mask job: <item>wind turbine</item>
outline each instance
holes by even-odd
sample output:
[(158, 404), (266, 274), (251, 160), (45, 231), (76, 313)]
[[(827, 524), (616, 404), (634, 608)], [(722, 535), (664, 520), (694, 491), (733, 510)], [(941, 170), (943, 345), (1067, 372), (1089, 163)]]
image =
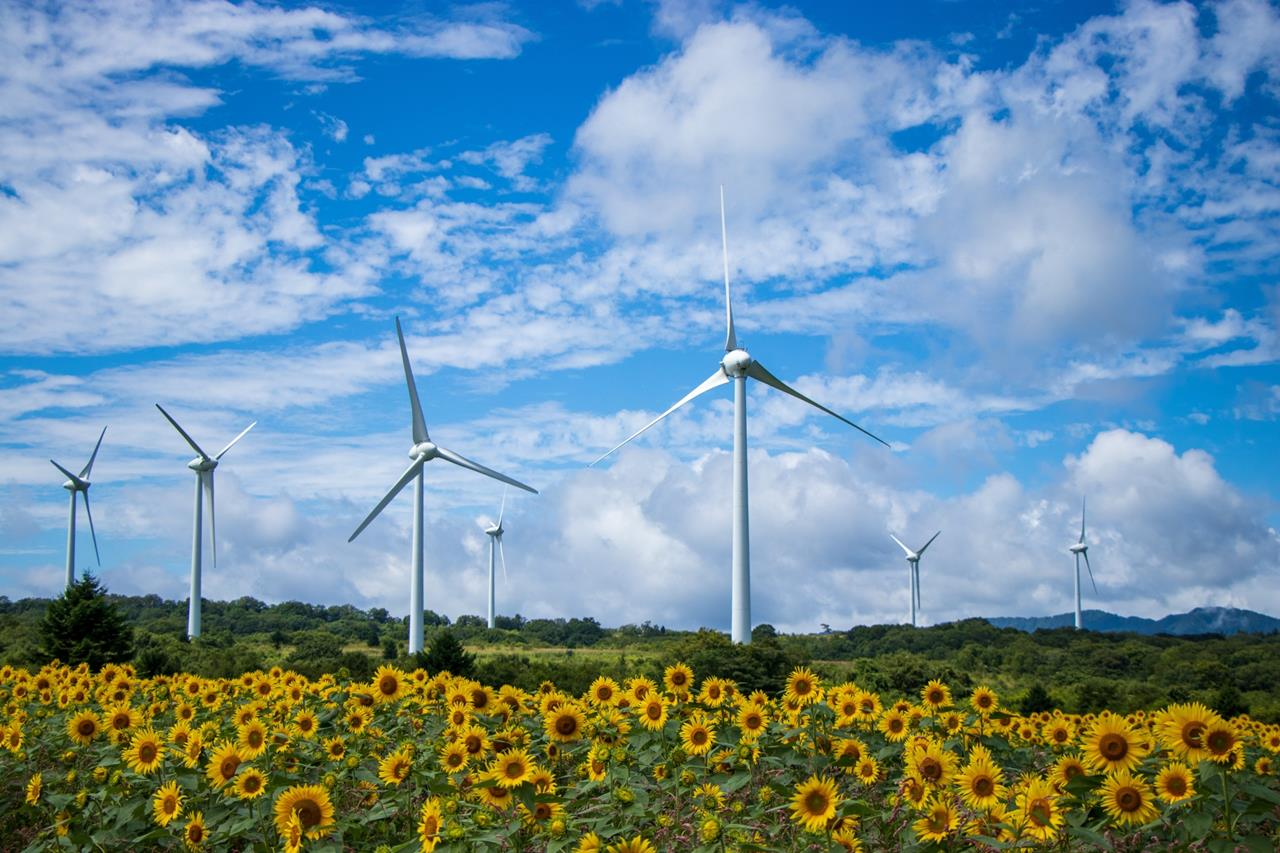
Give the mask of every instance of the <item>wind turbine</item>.
[(209, 506), (210, 536), (212, 563), (216, 569), (216, 524), (214, 472), (223, 456), (256, 425), (256, 420), (244, 429), (220, 451), (212, 456), (208, 455), (165, 409), (157, 403), (156, 407), (197, 454), (186, 466), (196, 472), (193, 521), (193, 533), (187, 637), (192, 638), (201, 637), (201, 583), (203, 527), (202, 522), (203, 499), (207, 497)]
[(913, 551), (894, 535), (890, 533), (891, 538), (900, 546), (905, 553), (906, 559), (909, 565), (909, 588), (911, 603), (911, 624), (914, 628), (917, 623), (917, 612), (920, 604), (919, 583), (919, 563), (922, 555), (942, 531), (938, 531), (921, 547), (917, 550)]
[(591, 464), (595, 465), (688, 402), (706, 392), (732, 381), (734, 385), (735, 418), (733, 462), (733, 525), (732, 560), (731, 638), (734, 643), (749, 643), (751, 638), (746, 406), (746, 379), (750, 377), (809, 404), (849, 425), (887, 446), (885, 442), (851, 421), (802, 394), (781, 381), (739, 346), (735, 334), (729, 281), (723, 187), (720, 188), (720, 203), (727, 331), (724, 355), (714, 373), (672, 406)]
[(504, 531), (502, 524), (505, 509), (506, 491), (505, 488), (497, 522), (489, 525), (485, 528), (484, 533), (490, 537), (489, 569), (488, 617), (488, 628), (492, 629), (496, 627), (495, 618), (495, 554), (500, 555), (503, 569), (504, 582), (508, 581), (504, 550), (502, 543), (502, 538)]
[(89, 460), (77, 476), (51, 458), (50, 462), (69, 479), (62, 486), (70, 492), (70, 503), (67, 542), (66, 575), (66, 588), (75, 584), (75, 542), (77, 493), (83, 493), (86, 513), (89, 522), (97, 563), (102, 566), (90, 507), (88, 491), (91, 485), (88, 479), (106, 430), (105, 425)]
[(1083, 628), (1082, 621), (1081, 596), (1080, 562), (1082, 555), (1096, 596), (1098, 592), (1088, 559), (1088, 546), (1085, 542), (1085, 530), (1086, 498), (1082, 498), (1082, 515), (1080, 536), (1078, 542), (1070, 546), (1069, 550), (1075, 557), (1074, 589), (1075, 593), (1075, 627), (1078, 631)]
[(536, 490), (531, 487), (477, 463), (432, 442), (428, 433), (414, 380), (400, 323), (397, 316), (395, 322), (411, 408), (413, 445), (410, 450), (411, 465), (355, 530), (348, 541), (353, 541), (411, 480), (415, 481), (412, 545), (411, 593), (408, 652), (412, 654), (422, 651), (423, 643), (423, 512), (424, 486), (423, 467), (429, 461), (439, 458), (457, 465), (535, 494)]

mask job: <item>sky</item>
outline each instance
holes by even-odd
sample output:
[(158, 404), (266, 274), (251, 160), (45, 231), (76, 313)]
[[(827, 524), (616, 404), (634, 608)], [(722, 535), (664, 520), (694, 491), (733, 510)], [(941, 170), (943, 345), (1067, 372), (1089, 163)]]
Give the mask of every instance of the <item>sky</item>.
[[(498, 613), (729, 629), (732, 393), (725, 387), (697, 399), (597, 467), (589, 463), (708, 377), (724, 352), (719, 187), (723, 187), (738, 340), (775, 375), (886, 440), (890, 448), (757, 382), (748, 391), (753, 619), (793, 632), (906, 620), (907, 565), (890, 532), (914, 546), (943, 531), (921, 563), (922, 620), (1062, 613), (1072, 608), (1073, 558), (1085, 495), (1096, 592), (1085, 582), (1085, 607), (1150, 617), (1211, 605), (1280, 613), (1280, 51), (1280, 6), (1265, 1), (1002, 4), (932, 0), (881, 4), (618, 0), (541, 3), (0, 2), (0, 419), (0, 595), (55, 596), (64, 579), (67, 498), (50, 458), (78, 472), (107, 426), (90, 493), (101, 557), (98, 568), (82, 511), (76, 560), (114, 592), (186, 598), (191, 548), (192, 452), (153, 406), (161, 403), (209, 451), (258, 422), (217, 468), (217, 568), (205, 564), (204, 596), (408, 609), (411, 493), (405, 492), (351, 545), (346, 539), (409, 463), (410, 415), (392, 319), (401, 317), (432, 439), (539, 489), (509, 496), (505, 521), (509, 578), (498, 577)], [(426, 607), (451, 616), (485, 613), (488, 564), (483, 524), (497, 513), (502, 485), (440, 461), (426, 466)]]

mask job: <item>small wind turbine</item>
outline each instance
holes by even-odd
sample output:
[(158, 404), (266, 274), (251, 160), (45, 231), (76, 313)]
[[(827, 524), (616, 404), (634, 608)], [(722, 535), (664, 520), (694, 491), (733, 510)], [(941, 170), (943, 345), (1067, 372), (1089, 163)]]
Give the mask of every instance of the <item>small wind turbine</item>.
[(69, 479), (62, 486), (70, 492), (70, 504), (68, 526), (66, 568), (66, 588), (75, 584), (75, 541), (77, 498), (77, 493), (83, 493), (86, 513), (89, 522), (97, 563), (102, 566), (90, 507), (88, 491), (91, 485), (88, 479), (106, 430), (105, 425), (89, 460), (77, 476), (51, 458), (51, 463)]
[(699, 395), (732, 381), (734, 385), (735, 417), (733, 464), (733, 526), (732, 561), (731, 638), (734, 643), (750, 643), (751, 636), (746, 407), (746, 379), (750, 377), (811, 405), (851, 426), (887, 446), (885, 442), (851, 421), (809, 398), (782, 382), (738, 345), (733, 320), (727, 257), (727, 231), (725, 223), (723, 186), (721, 189), (722, 250), (725, 290), (727, 331), (724, 355), (717, 369), (711, 376), (665, 411), (591, 464), (596, 464)]
[(1088, 557), (1088, 546), (1085, 542), (1085, 522), (1086, 498), (1082, 498), (1082, 515), (1080, 536), (1078, 542), (1070, 546), (1069, 550), (1075, 557), (1074, 589), (1075, 593), (1075, 628), (1079, 631), (1083, 626), (1082, 621), (1080, 563), (1081, 557), (1083, 557), (1095, 594), (1098, 594)]
[(508, 582), (507, 569), (502, 541), (502, 537), (505, 531), (502, 525), (505, 510), (506, 490), (504, 491), (497, 522), (489, 525), (485, 528), (484, 533), (490, 537), (488, 610), (488, 628), (492, 629), (496, 627), (495, 618), (496, 611), (495, 602), (495, 555), (500, 555), (503, 569), (504, 582)]
[(193, 533), (187, 637), (192, 638), (201, 637), (201, 581), (203, 528), (202, 521), (202, 503), (206, 495), (209, 504), (210, 536), (212, 563), (216, 569), (216, 524), (214, 472), (223, 456), (256, 425), (256, 420), (244, 429), (220, 451), (212, 456), (208, 455), (158, 402), (155, 406), (198, 455), (186, 465), (196, 473), (193, 521)]
[(423, 650), (423, 511), (424, 489), (423, 468), (428, 461), (438, 458), (535, 494), (536, 489), (479, 464), (432, 442), (429, 437), (412, 372), (401, 327), (397, 316), (395, 322), (411, 408), (413, 445), (408, 455), (414, 460), (405, 472), (355, 530), (348, 541), (353, 541), (411, 480), (415, 481), (412, 545), (411, 592), (408, 651), (411, 655)]
[(914, 551), (907, 546), (891, 532), (890, 537), (900, 546), (905, 553), (906, 559), (909, 565), (909, 588), (911, 603), (911, 624), (914, 628), (917, 623), (917, 612), (920, 604), (919, 583), (919, 561), (927, 549), (942, 531), (938, 531), (922, 547)]

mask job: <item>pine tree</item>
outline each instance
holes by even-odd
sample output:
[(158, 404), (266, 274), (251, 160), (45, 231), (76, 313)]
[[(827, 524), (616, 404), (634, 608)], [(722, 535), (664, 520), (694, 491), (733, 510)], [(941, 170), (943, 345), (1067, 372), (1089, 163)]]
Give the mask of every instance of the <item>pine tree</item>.
[(466, 652), (462, 644), (451, 631), (445, 630), (438, 633), (431, 643), (423, 660), (424, 668), (431, 673), (446, 671), (454, 675), (469, 676), (474, 672), (475, 656)]
[(55, 659), (72, 666), (85, 662), (94, 672), (106, 664), (129, 661), (133, 654), (133, 633), (119, 609), (106, 598), (106, 590), (97, 579), (86, 573), (81, 580), (66, 589), (63, 595), (51, 601), (38, 627), (41, 655), (46, 662)]

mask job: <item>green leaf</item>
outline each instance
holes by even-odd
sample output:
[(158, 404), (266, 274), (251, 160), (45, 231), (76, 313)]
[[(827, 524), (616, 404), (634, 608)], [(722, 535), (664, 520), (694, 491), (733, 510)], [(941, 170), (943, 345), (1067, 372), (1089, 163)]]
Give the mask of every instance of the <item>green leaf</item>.
[(1104, 850), (1109, 850), (1113, 849), (1108, 841), (1101, 835), (1093, 830), (1083, 826), (1073, 826), (1068, 829), (1068, 833), (1072, 836), (1088, 842), (1094, 845), (1099, 849)]

